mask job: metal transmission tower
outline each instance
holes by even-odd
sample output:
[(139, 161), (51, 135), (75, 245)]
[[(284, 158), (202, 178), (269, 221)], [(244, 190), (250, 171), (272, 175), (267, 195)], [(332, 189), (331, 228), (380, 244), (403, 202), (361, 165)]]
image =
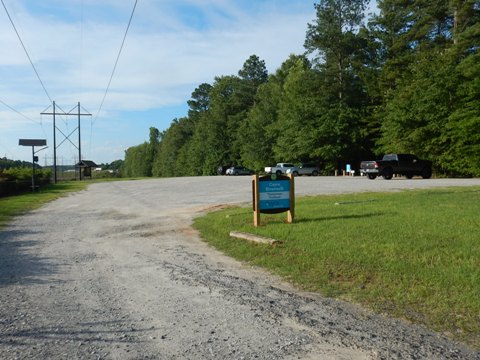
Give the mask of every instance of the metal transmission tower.
[[(57, 111), (55, 101), (53, 101), (53, 112), (42, 112), (41, 115), (53, 115), (53, 139), (54, 147), (53, 145), (54, 154), (53, 158), (54, 174), (54, 183), (57, 184), (57, 178), (56, 149), (59, 147), (67, 140), (76, 148), (78, 149), (78, 162), (81, 163), (81, 121), (80, 123), (81, 116), (93, 116), (89, 112), (81, 113), (80, 106), (80, 102), (78, 102), (78, 105), (73, 108), (68, 112), (66, 112), (60, 109), (62, 111)], [(78, 126), (67, 135), (64, 134), (61, 130), (57, 128), (56, 123), (56, 115), (71, 116), (78, 116)], [(78, 146), (73, 143), (70, 139), (70, 137), (78, 128)], [(56, 133), (57, 129), (64, 137), (64, 138), (57, 147), (56, 140)], [(82, 175), (80, 170), (79, 175), (79, 179), (82, 180)], [(77, 108), (77, 113), (72, 112)]]

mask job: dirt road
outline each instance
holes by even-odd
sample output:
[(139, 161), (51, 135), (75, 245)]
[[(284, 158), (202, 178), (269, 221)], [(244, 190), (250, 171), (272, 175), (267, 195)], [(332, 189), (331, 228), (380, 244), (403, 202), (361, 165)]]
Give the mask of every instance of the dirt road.
[[(38, 210), (18, 218), (0, 233), (0, 359), (354, 359), (480, 359), (480, 354), (419, 327), (378, 316), (348, 304), (297, 291), (277, 278), (230, 259), (204, 244), (190, 227), (192, 219), (208, 209), (226, 204), (247, 203), (251, 197), (250, 177), (201, 177), (92, 184), (89, 189), (55, 201)], [(296, 195), (364, 191), (393, 191), (406, 188), (480, 185), (480, 180), (368, 180), (364, 178), (318, 178), (297, 178)]]

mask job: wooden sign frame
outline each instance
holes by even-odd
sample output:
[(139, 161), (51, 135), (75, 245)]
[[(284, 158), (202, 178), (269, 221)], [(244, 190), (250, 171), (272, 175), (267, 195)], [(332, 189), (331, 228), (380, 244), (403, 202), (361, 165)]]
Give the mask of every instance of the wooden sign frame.
[[(254, 214), (254, 226), (256, 227), (260, 226), (260, 213), (266, 213), (272, 214), (276, 213), (287, 212), (287, 223), (294, 223), (295, 196), (294, 179), (293, 174), (283, 175), (270, 174), (260, 177), (254, 174), (252, 181), (253, 210)], [(279, 200), (266, 201), (262, 198), (270, 198), (269, 197), (281, 199)], [(282, 204), (287, 203), (285, 197), (286, 192), (288, 195), (288, 207)], [(288, 189), (285, 191), (285, 185), (288, 184)], [(263, 184), (269, 185), (271, 186), (262, 186)], [(262, 209), (262, 205), (267, 207)]]

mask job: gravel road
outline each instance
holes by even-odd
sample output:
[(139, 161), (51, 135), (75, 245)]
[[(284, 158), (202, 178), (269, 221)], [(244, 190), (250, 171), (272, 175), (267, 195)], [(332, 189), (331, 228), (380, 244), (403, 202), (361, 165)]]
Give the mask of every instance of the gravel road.
[[(88, 189), (50, 203), (38, 210), (19, 217), (0, 233), (0, 359), (345, 359), (480, 359), (480, 353), (420, 327), (374, 314), (350, 304), (299, 291), (275, 277), (224, 256), (201, 241), (190, 225), (194, 217), (226, 204), (249, 203), (251, 198), (251, 177), (200, 177), (149, 180), (92, 184)], [(296, 178), (296, 195), (338, 193), (362, 191), (395, 191), (403, 189), (480, 185), (480, 179), (417, 179), (369, 180), (358, 177)]]

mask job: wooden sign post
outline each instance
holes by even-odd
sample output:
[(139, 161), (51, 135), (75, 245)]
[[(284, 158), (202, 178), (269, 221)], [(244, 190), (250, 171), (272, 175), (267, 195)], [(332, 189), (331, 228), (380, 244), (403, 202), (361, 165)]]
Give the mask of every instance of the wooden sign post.
[(294, 180), (293, 173), (287, 176), (283, 175), (270, 174), (265, 176), (260, 177), (257, 175), (253, 175), (252, 186), (253, 198), (254, 226), (256, 227), (260, 226), (260, 213), (276, 214), (275, 213), (287, 212), (287, 223), (293, 223), (294, 219), (295, 196), (294, 187)]

